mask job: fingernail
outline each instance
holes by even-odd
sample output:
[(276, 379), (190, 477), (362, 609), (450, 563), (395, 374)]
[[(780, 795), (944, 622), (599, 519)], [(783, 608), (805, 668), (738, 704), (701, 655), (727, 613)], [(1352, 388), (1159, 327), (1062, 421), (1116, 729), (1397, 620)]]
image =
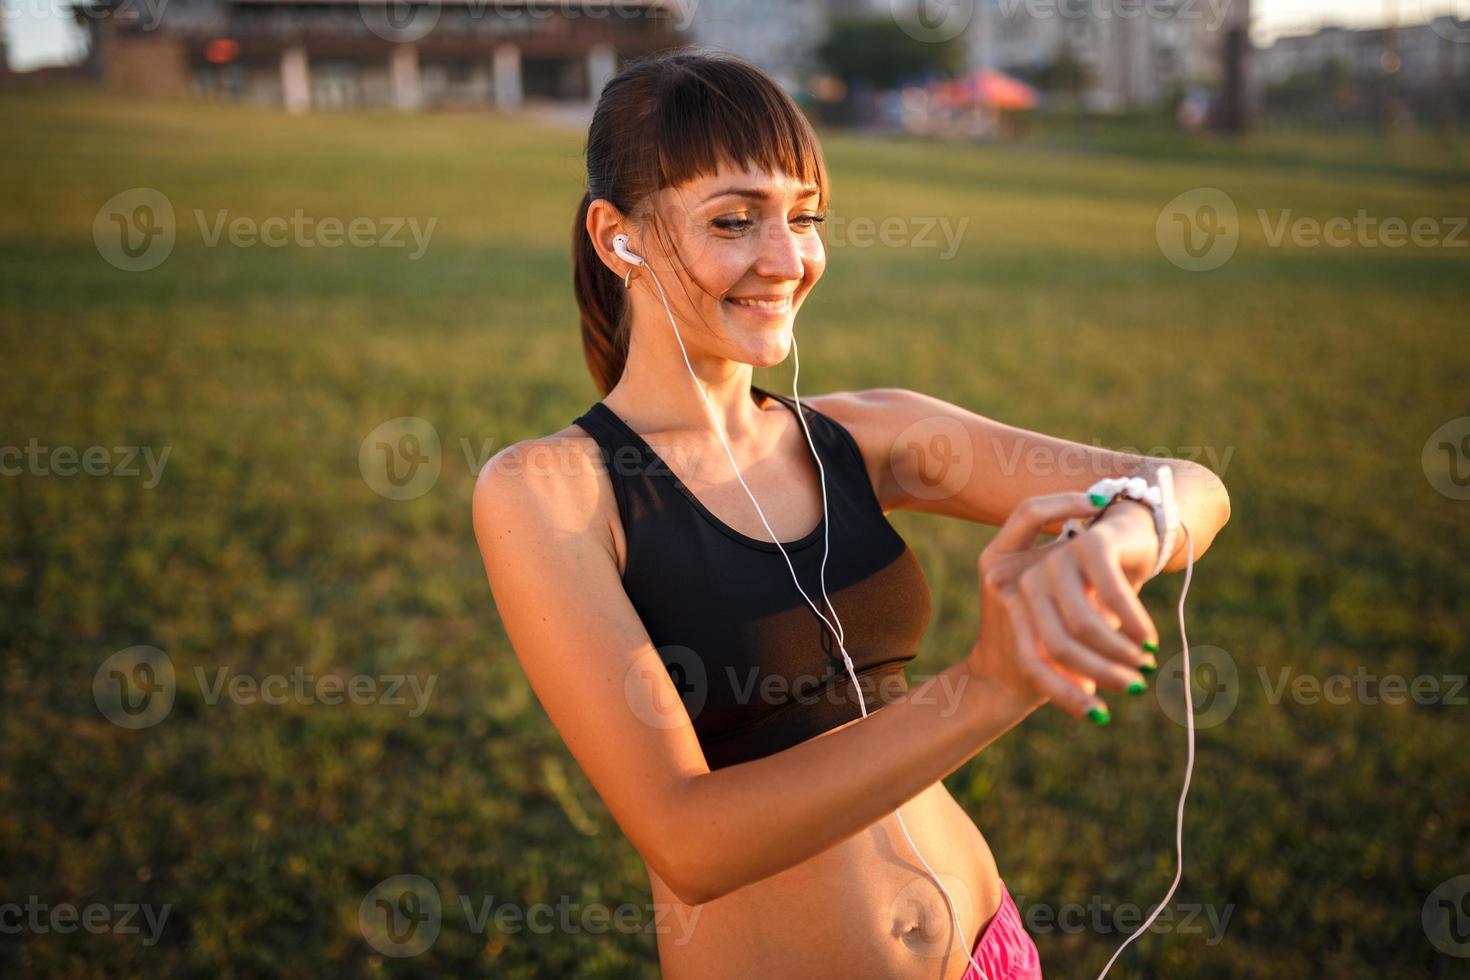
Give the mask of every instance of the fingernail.
[(1144, 650), (1152, 654), (1157, 654), (1159, 651), (1158, 645), (1150, 641), (1144, 640), (1141, 645)]
[(1127, 688), (1127, 692), (1131, 695), (1141, 695), (1147, 688), (1147, 683), (1143, 680), (1138, 680), (1130, 684)]
[(1091, 503), (1097, 507), (1102, 507), (1108, 502), (1109, 498), (1105, 496), (1097, 494), (1090, 494), (1089, 497)]
[(1143, 674), (1150, 674), (1157, 671), (1157, 663), (1154, 657), (1150, 656), (1137, 667)]
[(1095, 724), (1099, 726), (1106, 725), (1110, 719), (1110, 715), (1106, 708), (1093, 707), (1087, 713), (1087, 717)]

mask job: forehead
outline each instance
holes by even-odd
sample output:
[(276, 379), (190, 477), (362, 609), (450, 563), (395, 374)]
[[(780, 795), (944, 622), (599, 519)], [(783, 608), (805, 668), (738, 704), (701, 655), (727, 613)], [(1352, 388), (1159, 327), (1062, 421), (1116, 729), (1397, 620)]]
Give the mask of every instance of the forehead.
[(739, 201), (797, 200), (819, 194), (819, 188), (813, 183), (806, 183), (796, 176), (779, 171), (766, 169), (752, 162), (741, 167), (722, 158), (715, 174), (699, 174), (682, 184), (678, 196), (687, 204), (694, 206), (726, 200)]

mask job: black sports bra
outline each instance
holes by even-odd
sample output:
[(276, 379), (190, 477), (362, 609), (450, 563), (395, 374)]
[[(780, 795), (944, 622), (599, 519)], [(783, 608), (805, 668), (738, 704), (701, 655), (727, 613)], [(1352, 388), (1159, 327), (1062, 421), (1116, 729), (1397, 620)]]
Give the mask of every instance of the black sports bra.
[[(712, 770), (766, 756), (862, 716), (835, 637), (798, 591), (784, 557), (773, 542), (745, 536), (716, 518), (635, 431), (600, 400), (575, 421), (598, 442), (613, 486), (626, 540), (625, 589), (678, 690)], [(905, 663), (913, 659), (932, 612), (929, 587), (918, 560), (882, 512), (856, 441), (838, 421), (802, 404), (825, 474), (829, 518), (800, 539), (782, 543), (808, 597), (835, 623), (821, 598), (823, 530), (830, 531), (825, 580), (869, 713), (908, 691)], [(795, 415), (795, 401), (751, 385), (755, 396), (776, 398)]]

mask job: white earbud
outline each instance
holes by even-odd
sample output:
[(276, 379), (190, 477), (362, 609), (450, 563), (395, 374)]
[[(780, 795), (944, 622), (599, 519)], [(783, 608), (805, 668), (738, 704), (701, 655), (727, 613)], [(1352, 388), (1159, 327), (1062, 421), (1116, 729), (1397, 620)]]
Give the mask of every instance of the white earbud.
[(629, 236), (620, 233), (614, 236), (613, 245), (614, 252), (621, 258), (636, 266), (643, 266), (644, 262), (642, 258), (628, 249)]

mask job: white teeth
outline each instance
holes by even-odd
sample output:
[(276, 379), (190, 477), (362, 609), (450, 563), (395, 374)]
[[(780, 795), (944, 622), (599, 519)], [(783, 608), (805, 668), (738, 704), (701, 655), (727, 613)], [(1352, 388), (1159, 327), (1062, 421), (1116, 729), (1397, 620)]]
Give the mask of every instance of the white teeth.
[(789, 308), (790, 304), (790, 297), (777, 301), (766, 301), (735, 299), (728, 300), (737, 305), (754, 307), (774, 311), (783, 311)]

